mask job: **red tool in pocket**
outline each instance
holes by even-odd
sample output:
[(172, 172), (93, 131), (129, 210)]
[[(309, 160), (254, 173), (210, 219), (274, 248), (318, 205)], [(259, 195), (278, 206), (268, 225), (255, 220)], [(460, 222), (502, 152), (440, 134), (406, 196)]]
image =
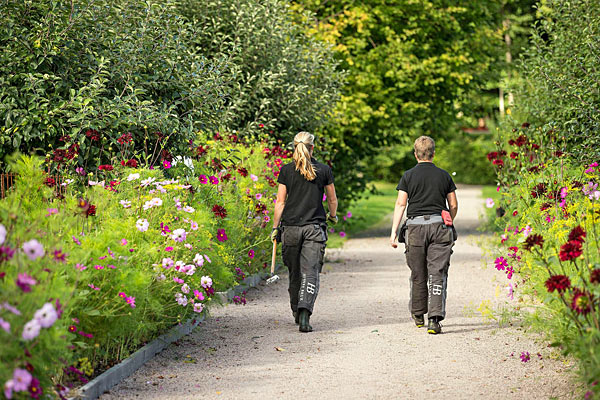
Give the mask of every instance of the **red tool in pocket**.
[(449, 212), (445, 210), (442, 210), (441, 214), (443, 221), (446, 226), (451, 226), (453, 225), (453, 221), (451, 216)]

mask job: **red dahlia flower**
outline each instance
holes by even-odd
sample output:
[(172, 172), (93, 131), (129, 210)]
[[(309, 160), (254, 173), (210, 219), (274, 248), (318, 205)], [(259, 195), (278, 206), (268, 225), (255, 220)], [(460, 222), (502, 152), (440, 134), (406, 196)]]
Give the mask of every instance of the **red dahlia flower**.
[(219, 217), (223, 219), (226, 218), (227, 214), (227, 212), (225, 208), (219, 205), (214, 205), (212, 209), (212, 210), (216, 217)]
[(541, 248), (542, 247), (544, 242), (544, 238), (541, 235), (537, 234), (532, 234), (527, 237), (523, 246), (525, 250), (531, 251), (532, 248), (537, 245)]
[(557, 291), (560, 293), (562, 293), (572, 286), (569, 278), (564, 275), (552, 275), (546, 280), (545, 285), (550, 293), (551, 292)]
[(495, 152), (495, 151), (487, 154), (487, 157), (489, 161), (492, 161), (498, 158), (498, 152)]
[(573, 260), (582, 255), (582, 242), (572, 240), (562, 245), (560, 250), (559, 257), (561, 261), (568, 261)]
[(87, 217), (91, 216), (95, 216), (96, 214), (96, 206), (91, 204), (90, 203), (88, 210), (87, 208), (86, 215)]
[(574, 291), (573, 298), (571, 304), (571, 309), (577, 313), (585, 315), (591, 311), (592, 307), (592, 301), (591, 294), (587, 293), (577, 288)]
[(568, 239), (570, 241), (584, 242), (584, 238), (586, 237), (586, 233), (581, 226), (576, 226), (570, 233)]
[(115, 168), (111, 165), (100, 165), (98, 168), (100, 170), (111, 171)]
[(590, 282), (594, 284), (599, 284), (600, 282), (600, 269), (593, 269), (590, 275)]

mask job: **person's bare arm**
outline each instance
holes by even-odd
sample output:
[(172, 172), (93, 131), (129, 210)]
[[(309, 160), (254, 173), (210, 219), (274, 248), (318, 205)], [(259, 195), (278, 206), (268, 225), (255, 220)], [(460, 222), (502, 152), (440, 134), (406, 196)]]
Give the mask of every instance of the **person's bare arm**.
[(330, 216), (335, 218), (337, 212), (338, 202), (335, 190), (334, 183), (327, 185), (326, 184), (325, 189), (327, 198), (327, 202)]
[(406, 208), (408, 196), (407, 192), (399, 190), (395, 205), (392, 228), (391, 232), (390, 241), (391, 246), (395, 249), (398, 245), (398, 229)]
[(456, 195), (455, 190), (447, 195), (447, 200), (451, 217), (454, 221), (455, 216), (457, 215), (458, 209), (458, 204)]
[(274, 208), (273, 223), (273, 228), (278, 228), (280, 221), (285, 205), (287, 194), (287, 187), (283, 184), (279, 184), (278, 189), (276, 201)]

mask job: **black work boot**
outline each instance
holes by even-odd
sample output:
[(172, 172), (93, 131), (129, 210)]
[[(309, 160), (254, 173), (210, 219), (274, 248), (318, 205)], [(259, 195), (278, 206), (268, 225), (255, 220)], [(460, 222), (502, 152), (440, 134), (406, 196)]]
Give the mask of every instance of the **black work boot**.
[(311, 325), (309, 324), (310, 314), (308, 310), (303, 308), (302, 308), (298, 310), (299, 330), (301, 332), (310, 332), (313, 330)]
[(442, 327), (437, 317), (433, 317), (429, 319), (428, 324), (428, 328), (427, 332), (430, 334), (440, 334), (442, 331)]
[(424, 326), (424, 315), (421, 315), (411, 314), (411, 316), (415, 323), (418, 328), (420, 328)]
[(293, 311), (293, 315), (295, 322), (295, 324), (299, 325), (299, 312), (297, 311)]

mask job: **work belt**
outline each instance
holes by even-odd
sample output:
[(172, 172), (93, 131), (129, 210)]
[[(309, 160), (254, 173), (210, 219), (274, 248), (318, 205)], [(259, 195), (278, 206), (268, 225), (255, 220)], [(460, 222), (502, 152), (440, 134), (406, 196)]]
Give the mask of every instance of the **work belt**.
[(406, 222), (407, 225), (424, 225), (438, 223), (442, 223), (443, 221), (441, 215), (428, 215), (424, 216), (420, 216), (409, 218)]

